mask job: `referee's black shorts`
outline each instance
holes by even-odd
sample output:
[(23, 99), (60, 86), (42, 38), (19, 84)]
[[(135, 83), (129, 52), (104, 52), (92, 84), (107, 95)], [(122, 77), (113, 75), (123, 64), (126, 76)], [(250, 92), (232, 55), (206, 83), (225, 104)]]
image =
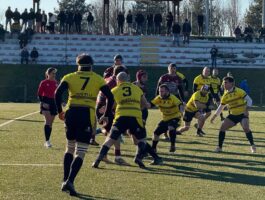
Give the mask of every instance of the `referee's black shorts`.
[[(43, 114), (43, 111), (49, 111), (51, 115), (56, 116), (58, 113), (55, 101), (54, 99), (50, 99), (46, 98), (45, 101), (41, 102), (40, 103), (40, 114)], [(48, 109), (43, 107), (43, 105), (44, 103), (49, 105), (49, 108)]]
[(90, 114), (94, 114), (94, 111), (91, 111), (90, 108), (82, 107), (71, 107), (66, 111), (65, 116), (65, 120), (66, 138), (69, 140), (75, 140), (78, 142), (89, 144), (92, 135), (93, 129), (91, 123), (91, 118)]

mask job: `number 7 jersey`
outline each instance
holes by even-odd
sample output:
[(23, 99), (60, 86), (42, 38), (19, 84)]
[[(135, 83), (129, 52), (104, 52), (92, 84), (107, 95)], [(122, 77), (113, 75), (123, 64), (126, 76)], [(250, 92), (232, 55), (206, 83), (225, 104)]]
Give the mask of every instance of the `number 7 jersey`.
[(89, 107), (93, 109), (95, 109), (96, 101), (97, 96), (100, 90), (100, 88), (106, 84), (103, 78), (99, 75), (91, 71), (78, 71), (64, 76), (61, 82), (66, 82), (68, 85), (68, 89), (69, 95), (67, 105), (67, 109), (71, 106), (80, 107)]
[(137, 86), (132, 83), (128, 82), (123, 82), (112, 89), (111, 92), (113, 93), (114, 99), (116, 103), (115, 118), (116, 119), (122, 116), (141, 118), (142, 118), (141, 105), (141, 100), (143, 93), (141, 89)]

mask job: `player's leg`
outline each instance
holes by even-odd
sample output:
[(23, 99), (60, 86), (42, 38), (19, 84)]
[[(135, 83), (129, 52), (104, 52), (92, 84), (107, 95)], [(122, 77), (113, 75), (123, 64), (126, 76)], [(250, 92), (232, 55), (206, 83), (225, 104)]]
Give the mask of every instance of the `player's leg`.
[(45, 122), (44, 127), (45, 139), (46, 143), (45, 141), (45, 147), (49, 148), (50, 146), (51, 148), (50, 138), (52, 130), (52, 126), (55, 116), (50, 114), (50, 111), (42, 111), (43, 117), (44, 115)]
[(202, 130), (203, 127), (206, 119), (205, 120), (205, 116), (200, 112), (197, 112), (194, 117), (198, 120), (197, 135), (198, 136), (202, 137), (203, 135), (204, 134), (205, 134)]
[(171, 145), (169, 151), (170, 152), (175, 152), (176, 148), (175, 146), (176, 140), (177, 131), (176, 130), (179, 125), (178, 122), (179, 124), (179, 119), (172, 119), (168, 124), (168, 128), (169, 132)]
[(252, 131), (250, 130), (249, 123), (249, 119), (247, 118), (243, 118), (240, 123), (244, 131), (249, 142), (251, 146), (251, 151), (252, 153), (256, 153), (256, 145), (255, 147)]
[(182, 133), (189, 130), (191, 122), (196, 113), (189, 112), (185, 111), (184, 114), (183, 118), (184, 124), (185, 125), (181, 127), (178, 129), (178, 133), (179, 131), (182, 135)]
[(166, 132), (167, 132), (168, 128), (168, 126), (167, 122), (161, 121), (160, 121), (153, 134), (152, 144), (152, 148), (156, 153), (157, 149), (157, 143), (158, 145), (160, 135)]

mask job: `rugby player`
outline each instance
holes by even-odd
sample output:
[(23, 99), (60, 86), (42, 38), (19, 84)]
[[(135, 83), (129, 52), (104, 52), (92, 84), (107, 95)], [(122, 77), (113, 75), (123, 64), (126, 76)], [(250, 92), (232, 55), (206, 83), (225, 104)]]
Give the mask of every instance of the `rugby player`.
[[(109, 67), (104, 71), (103, 78), (105, 79), (113, 75), (113, 73), (115, 66), (119, 66), (123, 65), (123, 59), (121, 55), (120, 54), (116, 54), (118, 55), (115, 55), (113, 61), (114, 59), (114, 64), (110, 67)], [(125, 66), (124, 67), (127, 69)]]

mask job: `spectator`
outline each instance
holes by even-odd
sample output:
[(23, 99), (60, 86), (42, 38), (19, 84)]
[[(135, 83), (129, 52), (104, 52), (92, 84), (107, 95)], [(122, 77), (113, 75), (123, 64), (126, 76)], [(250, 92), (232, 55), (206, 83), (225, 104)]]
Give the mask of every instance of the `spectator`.
[(249, 42), (247, 41), (252, 42), (253, 40), (253, 33), (254, 33), (252, 28), (249, 24), (246, 28), (245, 26), (244, 35), (245, 42)]
[(215, 46), (217, 45), (213, 45), (210, 51), (212, 63), (212, 68), (216, 68), (217, 60), (218, 48)]
[(20, 48), (21, 49), (25, 48), (28, 43), (28, 38), (26, 33), (24, 32), (22, 33), (20, 33), (18, 37)]
[(126, 17), (126, 21), (128, 26), (128, 31), (129, 35), (132, 35), (133, 23), (133, 17), (131, 13), (131, 11), (130, 9)]
[(167, 34), (168, 36), (171, 32), (172, 25), (173, 21), (173, 17), (172, 12), (169, 12), (166, 17), (166, 22), (167, 30)]
[(149, 35), (153, 34), (154, 24), (154, 17), (152, 13), (149, 13), (147, 16), (147, 29), (146, 34)]
[(66, 16), (65, 12), (62, 10), (61, 10), (58, 15), (57, 18), (57, 19), (60, 23), (59, 27), (59, 31), (60, 33), (64, 33), (65, 31)]
[(21, 27), (23, 31), (24, 28), (24, 31), (27, 27), (28, 21), (28, 12), (26, 8), (22, 14), (21, 15), (22, 23), (22, 27)]
[(248, 96), (250, 94), (250, 90), (248, 85), (247, 80), (245, 77), (240, 83), (240, 88), (244, 90), (247, 94)]
[(87, 18), (88, 26), (88, 33), (91, 34), (93, 33), (93, 24), (94, 18), (91, 12), (90, 11)]
[(30, 54), (31, 59), (31, 63), (33, 64), (37, 64), (37, 60), (39, 56), (39, 54), (36, 48), (37, 47), (33, 47), (33, 48)]
[(4, 29), (2, 24), (0, 24), (0, 41), (1, 39), (4, 43), (5, 39), (5, 31), (6, 33), (5, 29)]
[(74, 17), (72, 12), (71, 11), (67, 11), (66, 16), (67, 16), (66, 19), (66, 27), (67, 25), (66, 31), (69, 33), (71, 33), (71, 29), (74, 21)]
[(13, 12), (13, 17), (14, 23), (16, 23), (20, 24), (20, 14), (18, 10), (17, 9), (16, 7), (14, 14)]
[(118, 34), (121, 34), (122, 36), (123, 32), (124, 25), (125, 19), (124, 14), (120, 11), (119, 12), (117, 17), (118, 27)]
[(203, 29), (204, 15), (203, 14), (199, 14), (197, 17), (198, 27), (198, 34), (199, 36), (203, 35)]
[(173, 38), (173, 44), (174, 46), (177, 42), (177, 46), (180, 46), (179, 40), (181, 29), (181, 27), (177, 21), (173, 26), (172, 28)]
[(28, 27), (25, 31), (24, 33), (26, 34), (28, 41), (29, 43), (32, 39), (32, 37), (34, 33), (34, 30), (32, 28)]
[(74, 16), (74, 20), (75, 24), (76, 32), (80, 34), (81, 32), (81, 25), (82, 19), (82, 15), (79, 11), (75, 13)]
[(265, 26), (263, 25), (261, 29), (259, 31), (259, 39), (261, 43), (262, 38), (264, 43), (265, 43)]
[(188, 45), (189, 43), (190, 36), (191, 30), (191, 26), (188, 20), (189, 19), (185, 19), (185, 23), (184, 21), (182, 29), (183, 37), (183, 44), (187, 43)]
[(49, 29), (48, 29), (50, 33), (55, 33), (55, 24), (56, 18), (54, 14), (52, 13), (48, 13), (49, 17), (48, 21), (49, 23)]
[(155, 30), (155, 34), (159, 34), (160, 35), (161, 34), (161, 30), (162, 16), (160, 13), (156, 13), (158, 14), (155, 14), (154, 18)]
[(21, 57), (21, 64), (24, 64), (24, 60), (26, 64), (28, 64), (29, 58), (29, 53), (26, 47), (24, 47), (21, 51), (20, 55)]
[(5, 29), (7, 32), (7, 27), (8, 23), (11, 31), (12, 17), (13, 19), (13, 12), (11, 11), (11, 7), (9, 6), (5, 13), (6, 20)]
[(145, 18), (144, 17), (142, 13), (140, 12), (138, 12), (135, 19), (136, 25), (136, 30), (137, 34), (141, 34), (142, 36), (143, 32), (143, 26)]
[(236, 41), (240, 40), (242, 34), (241, 29), (239, 26), (237, 26), (234, 31), (234, 36), (235, 34)]
[(29, 28), (34, 29), (34, 25), (35, 15), (34, 11), (31, 7), (29, 14), (28, 15), (28, 27), (31, 27)]
[(45, 12), (44, 10), (42, 13), (41, 28), (41, 32), (44, 33), (46, 32), (47, 16)]
[(41, 33), (42, 16), (41, 11), (40, 9), (39, 9), (35, 15), (36, 21), (36, 32)]

